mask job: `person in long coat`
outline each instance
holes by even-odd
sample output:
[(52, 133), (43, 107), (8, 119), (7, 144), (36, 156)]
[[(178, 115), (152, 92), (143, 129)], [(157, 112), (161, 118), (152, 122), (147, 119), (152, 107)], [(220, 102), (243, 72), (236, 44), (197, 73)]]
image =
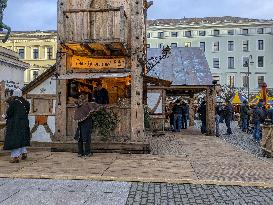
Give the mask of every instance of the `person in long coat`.
[(80, 157), (84, 156), (85, 157), (90, 157), (92, 154), (91, 147), (91, 143), (92, 123), (92, 113), (99, 110), (99, 105), (96, 103), (92, 102), (88, 102), (88, 97), (85, 95), (81, 95), (79, 98), (75, 112), (74, 120), (78, 123), (78, 125), (74, 139), (78, 141), (78, 156)]
[(10, 163), (20, 163), (20, 158), (23, 160), (27, 159), (27, 151), (26, 147), (30, 145), (30, 132), (28, 116), (30, 108), (29, 102), (25, 100), (22, 96), (22, 92), (20, 89), (16, 89), (13, 93), (13, 96), (7, 101), (8, 107), (5, 118), (6, 118), (6, 129), (5, 140), (3, 150), (11, 150), (11, 158)]
[(202, 134), (206, 134), (207, 132), (206, 121), (207, 123), (206, 116), (206, 102), (205, 100), (203, 101), (202, 102), (198, 110), (198, 114), (199, 112), (200, 119), (202, 123), (201, 128), (201, 132)]

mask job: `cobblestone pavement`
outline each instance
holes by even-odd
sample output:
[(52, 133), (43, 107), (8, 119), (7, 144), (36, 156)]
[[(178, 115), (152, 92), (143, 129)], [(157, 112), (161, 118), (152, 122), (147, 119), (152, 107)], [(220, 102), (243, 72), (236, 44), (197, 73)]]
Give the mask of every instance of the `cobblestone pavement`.
[(228, 204), (232, 205), (236, 204), (247, 205), (273, 205), (273, 189), (250, 187), (228, 186), (204, 185), (178, 184), (156, 183), (140, 183), (90, 181), (84, 180), (77, 181), (69, 180), (44, 180), (22, 179), (0, 179), (0, 205), (85, 205), (192, 205), (217, 205)]
[(273, 205), (273, 189), (261, 189), (254, 187), (223, 186), (207, 185), (199, 185), (181, 184), (183, 185), (160, 183), (133, 183), (130, 190), (126, 204), (127, 205), (227, 205)]

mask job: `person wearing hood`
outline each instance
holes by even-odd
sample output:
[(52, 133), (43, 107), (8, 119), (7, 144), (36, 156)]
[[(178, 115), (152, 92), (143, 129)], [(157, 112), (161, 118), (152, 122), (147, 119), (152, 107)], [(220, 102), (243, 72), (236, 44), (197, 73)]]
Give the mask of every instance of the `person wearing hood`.
[(248, 113), (249, 109), (248, 102), (245, 100), (244, 100), (242, 105), (241, 106), (240, 111), (241, 127), (243, 132), (247, 132), (248, 128)]
[(74, 119), (78, 124), (78, 125), (74, 139), (78, 142), (78, 157), (88, 157), (92, 156), (91, 145), (92, 122), (92, 113), (98, 111), (100, 107), (97, 103), (93, 102), (88, 102), (88, 96), (83, 94), (81, 94), (77, 103), (75, 111)]
[(30, 106), (29, 102), (22, 97), (22, 91), (18, 88), (13, 92), (13, 96), (7, 101), (8, 107), (5, 117), (6, 121), (6, 129), (4, 145), (3, 150), (11, 150), (11, 156), (10, 163), (19, 163), (20, 159), (25, 160), (27, 159), (27, 151), (26, 147), (30, 145), (30, 132), (28, 116), (30, 110)]

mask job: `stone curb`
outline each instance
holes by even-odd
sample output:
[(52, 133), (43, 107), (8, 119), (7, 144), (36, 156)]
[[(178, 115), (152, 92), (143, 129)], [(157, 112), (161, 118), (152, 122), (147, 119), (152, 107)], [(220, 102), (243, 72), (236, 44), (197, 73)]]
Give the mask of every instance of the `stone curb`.
[(96, 176), (84, 176), (62, 175), (46, 175), (40, 174), (42, 175), (22, 174), (0, 174), (0, 178), (26, 179), (42, 179), (63, 180), (84, 180), (105, 181), (127, 182), (135, 182), (156, 183), (160, 183), (181, 184), (206, 185), (230, 186), (252, 187), (269, 188), (273, 188), (273, 184), (269, 183), (261, 182), (254, 182), (232, 181), (228, 181), (206, 180), (202, 180), (180, 179), (166, 179), (144, 178), (138, 178), (118, 177)]

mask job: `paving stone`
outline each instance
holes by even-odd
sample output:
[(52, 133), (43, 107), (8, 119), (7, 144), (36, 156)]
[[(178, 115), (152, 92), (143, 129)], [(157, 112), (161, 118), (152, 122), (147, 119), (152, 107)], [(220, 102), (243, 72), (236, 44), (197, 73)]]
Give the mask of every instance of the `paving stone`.
[[(137, 187), (140, 191), (142, 186), (142, 193), (138, 191), (138, 197), (141, 196), (144, 191), (144, 187), (149, 186), (149, 191), (151, 187), (159, 187), (164, 190), (159, 192), (162, 194), (154, 193), (148, 192), (148, 198), (147, 203), (152, 203), (161, 205), (166, 204), (181, 204), (185, 205), (192, 204), (202, 205), (206, 204), (210, 205), (231, 204), (253, 204), (266, 205), (273, 204), (273, 200), (271, 196), (273, 196), (273, 188), (269, 188), (267, 189), (263, 188), (251, 187), (229, 186), (203, 185), (193, 185), (183, 184), (179, 185), (175, 184), (170, 184), (162, 183), (160, 187), (158, 184), (149, 183), (143, 184), (133, 183), (132, 187)], [(174, 194), (174, 190), (169, 187), (175, 187), (181, 190), (188, 190), (188, 192), (182, 192), (178, 195)], [(136, 197), (130, 190), (129, 195), (131, 199), (128, 199), (126, 204), (131, 204), (132, 196)], [(236, 194), (232, 197), (231, 197), (225, 193), (228, 193), (232, 194), (236, 189)], [(167, 194), (167, 200), (166, 196), (161, 193), (165, 192), (166, 190)], [(199, 195), (195, 196), (198, 191)], [(258, 195), (258, 200), (256, 199)], [(168, 187), (168, 189), (165, 188)]]

